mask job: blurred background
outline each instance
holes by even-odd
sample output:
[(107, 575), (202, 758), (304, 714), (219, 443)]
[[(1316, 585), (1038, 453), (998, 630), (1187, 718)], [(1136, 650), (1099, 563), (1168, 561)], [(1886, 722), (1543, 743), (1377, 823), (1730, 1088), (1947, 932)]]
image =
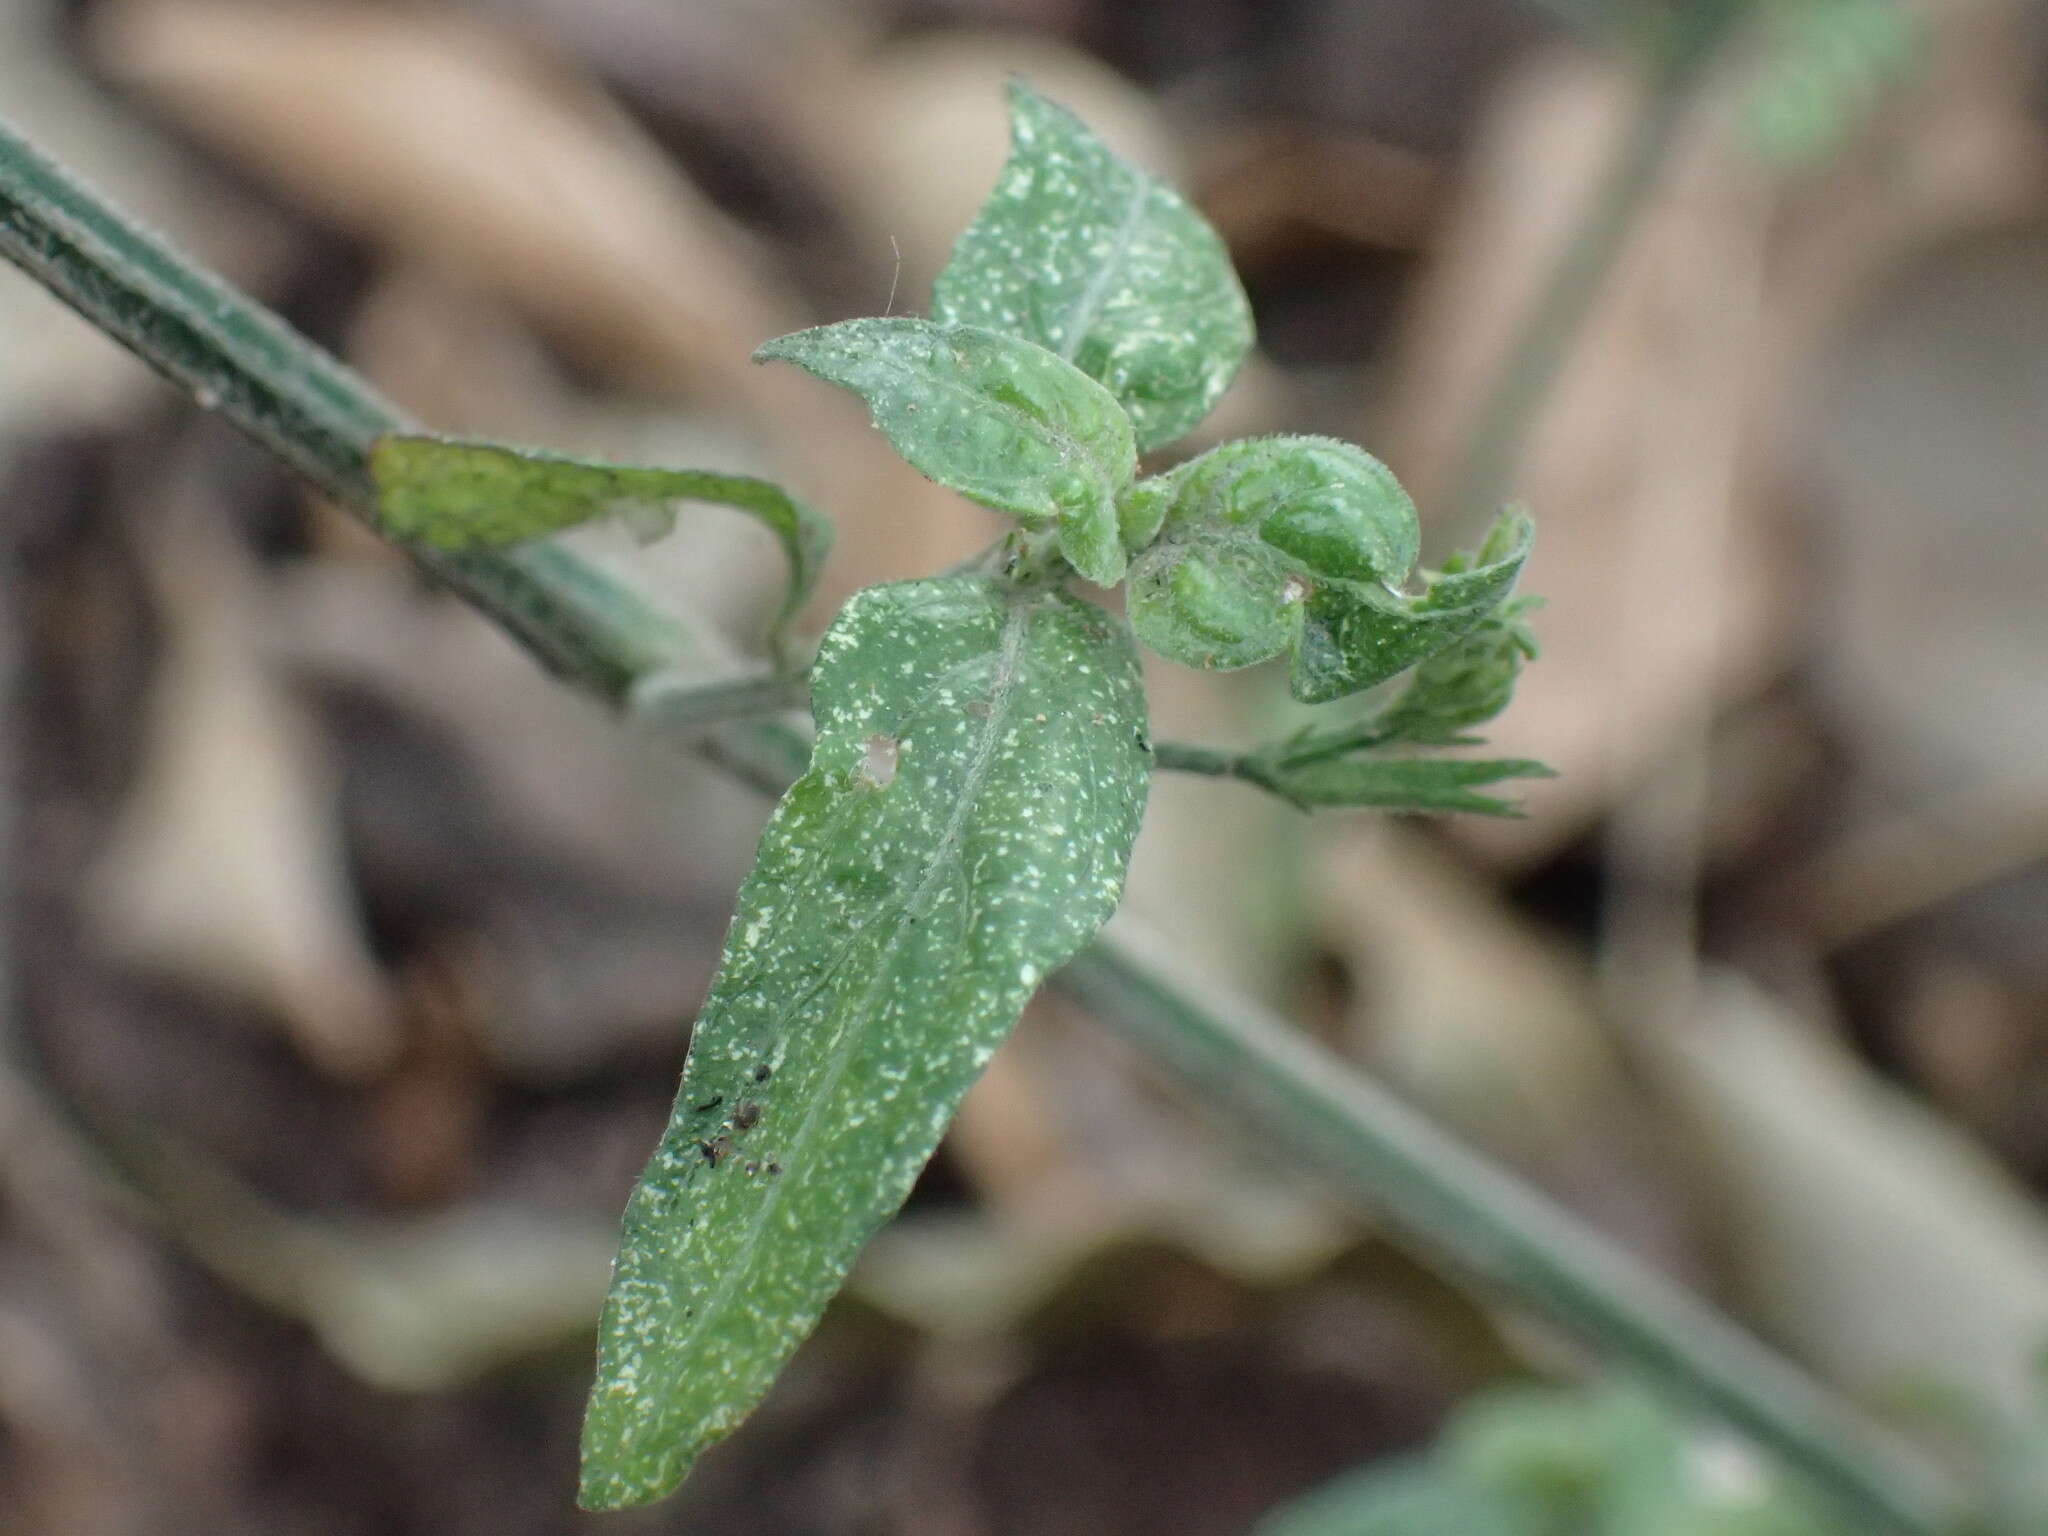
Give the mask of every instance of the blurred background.
[[(1464, 0), (0, 0), (0, 113), (440, 428), (586, 453), (777, 475), (839, 521), (819, 622), (857, 585), (936, 569), (988, 543), (998, 522), (901, 467), (850, 398), (745, 358), (767, 336), (850, 315), (915, 311), (1005, 154), (1001, 82), (1017, 71), (1189, 192), (1227, 239), (1256, 308), (1262, 345), (1199, 438), (1310, 430), (1358, 440), (1396, 468), (1442, 553), (1497, 493), (1533, 507), (1542, 647), (1492, 746), (1557, 766), (1513, 823), (1301, 817), (1241, 786), (1161, 777), (1133, 874), (1131, 911), (1222, 978), (1269, 1001), (1594, 1223), (1984, 1480), (2048, 1462), (2039, 1375), (2048, 1309), (2048, 9), (2019, 0), (1759, 0), (1683, 55), (1661, 6)], [(618, 1209), (661, 1123), (764, 806), (672, 747), (630, 735), (10, 268), (0, 287), (0, 1532), (937, 1534), (1242, 1533), (1339, 1473), (1405, 1466), (1517, 1381), (1589, 1382), (1598, 1364), (1526, 1315), (1462, 1287), (1147, 1067), (1056, 994), (1034, 1004), (909, 1201), (762, 1410), (665, 1506), (601, 1519), (572, 1511), (574, 1443)], [(710, 512), (645, 551), (613, 528), (575, 534), (579, 547), (753, 645), (781, 574), (768, 539)], [(1222, 678), (1154, 668), (1157, 735), (1248, 742), (1295, 722), (1272, 669)], [(1672, 1429), (1723, 1494), (1767, 1477), (1732, 1441)]]

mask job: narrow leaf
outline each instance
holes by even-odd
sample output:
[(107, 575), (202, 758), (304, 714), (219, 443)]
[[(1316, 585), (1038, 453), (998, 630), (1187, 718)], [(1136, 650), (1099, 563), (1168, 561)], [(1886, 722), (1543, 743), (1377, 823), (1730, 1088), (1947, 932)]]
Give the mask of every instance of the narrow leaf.
[(910, 317), (856, 319), (779, 338), (756, 351), (756, 361), (785, 360), (859, 395), (898, 452), (923, 474), (979, 503), (1014, 516), (1028, 528), (1058, 523), (1062, 555), (1089, 580), (1109, 586), (1123, 579), (1125, 563), (1117, 521), (1116, 494), (1135, 474), (1136, 462), (1130, 419), (1100, 384), (1037, 344), (973, 325), (939, 325)]
[(375, 441), (370, 459), (383, 529), (394, 538), (449, 550), (471, 550), (504, 546), (558, 532), (602, 516), (623, 516), (645, 533), (670, 531), (678, 501), (708, 502), (745, 513), (764, 525), (779, 540), (791, 569), (787, 593), (774, 621), (770, 641), (779, 649), (784, 630), (814, 590), (832, 543), (833, 527), (827, 519), (768, 480), (707, 471), (618, 465), (470, 440), (388, 433)]
[(1115, 908), (1151, 771), (1142, 686), (1128, 633), (1116, 618), (1058, 593), (1015, 594), (983, 577), (952, 577), (874, 588), (856, 596), (822, 642), (812, 684), (819, 734), (811, 768), (779, 804), (738, 904), (720, 972), (697, 1023), (673, 1120), (628, 1206), (584, 1439), (583, 1503), (603, 1508), (646, 1502), (671, 1490), (704, 1447), (736, 1426), (816, 1320), (868, 1236), (898, 1207), (966, 1090), (1044, 976), (1077, 951)]
[(1527, 556), (1533, 531), (1527, 517), (1508, 512), (1487, 540), (1476, 563), (1455, 562), (1433, 577), (1421, 597), (1404, 597), (1367, 584), (1333, 580), (1319, 583), (1307, 598), (1302, 634), (1290, 680), (1293, 695), (1304, 702), (1325, 702), (1378, 684), (1448, 647), (1483, 621), (1510, 593)]
[(994, 191), (961, 239), (933, 291), (932, 317), (942, 323), (978, 325), (1030, 340), (1068, 360), (1105, 385), (1131, 414), (1140, 448), (1148, 450), (1183, 436), (1206, 415), (1249, 351), (1254, 336), (1249, 305), (1218, 235), (1176, 192), (1121, 161), (1075, 115), (1016, 82), (1011, 87), (1012, 153)]
[(1321, 761), (1273, 771), (1268, 781), (1275, 792), (1305, 807), (1365, 807), (1422, 813), (1467, 812), (1511, 817), (1521, 814), (1513, 801), (1474, 793), (1474, 789), (1510, 779), (1553, 777), (1553, 771), (1539, 762), (1518, 759), (1492, 760), (1357, 757)]

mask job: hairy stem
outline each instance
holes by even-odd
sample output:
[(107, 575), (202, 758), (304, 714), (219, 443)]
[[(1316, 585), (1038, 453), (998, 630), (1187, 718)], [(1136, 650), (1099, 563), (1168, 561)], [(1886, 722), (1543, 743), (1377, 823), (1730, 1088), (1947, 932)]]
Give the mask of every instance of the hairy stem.
[[(1357, 1198), (1383, 1208), (1417, 1241), (1635, 1363), (1712, 1403), (1889, 1530), (1920, 1536), (1946, 1531), (1947, 1498), (1917, 1473), (1910, 1452), (1880, 1437), (1809, 1378), (1415, 1115), (1352, 1069), (1267, 1016), (1172, 979), (1183, 968), (1123, 939), (1104, 939), (1062, 975), (1111, 1025), (1181, 1073), (1246, 1132), (1291, 1150)], [(125, 220), (0, 126), (0, 249), (96, 324), (376, 526), (366, 451), (380, 433), (410, 424), (337, 361)], [(413, 546), (414, 559), (507, 628), (550, 670), (615, 702), (629, 701), (636, 684), (675, 667), (688, 647), (686, 628), (568, 551), (545, 547), (457, 556)], [(696, 739), (699, 751), (749, 784), (774, 794), (803, 769), (808, 753), (803, 734), (776, 720), (716, 724)], [(1171, 747), (1171, 765), (1210, 772), (1229, 755)]]

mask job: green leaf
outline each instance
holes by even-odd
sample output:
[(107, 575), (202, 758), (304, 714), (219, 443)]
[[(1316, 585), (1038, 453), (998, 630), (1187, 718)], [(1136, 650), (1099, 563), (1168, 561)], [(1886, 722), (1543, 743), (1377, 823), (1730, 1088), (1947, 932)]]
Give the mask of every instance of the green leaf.
[(1308, 593), (1290, 684), (1296, 698), (1309, 703), (1324, 702), (1376, 685), (1439, 652), (1478, 626), (1509, 595), (1526, 559), (1533, 532), (1526, 516), (1505, 512), (1474, 562), (1456, 561), (1430, 579), (1423, 595), (1411, 598), (1357, 582), (1325, 580)]
[(1555, 777), (1554, 772), (1542, 763), (1523, 759), (1479, 760), (1351, 757), (1274, 768), (1260, 779), (1274, 792), (1305, 807), (1364, 807), (1420, 813), (1465, 812), (1511, 817), (1521, 814), (1514, 802), (1472, 792), (1476, 789), (1510, 779)]
[(1020, 83), (1011, 84), (1012, 154), (993, 191), (934, 286), (931, 313), (937, 322), (983, 326), (1036, 342), (1102, 382), (1130, 413), (1140, 447), (1148, 450), (1181, 437), (1202, 419), (1229, 383), (1253, 343), (1251, 310), (1219, 237), (1177, 193), (1120, 160), (1076, 116)]
[(1259, 1527), (1257, 1536), (1524, 1536), (1847, 1536), (1801, 1489), (1761, 1457), (1747, 1466), (1692, 1452), (1701, 1445), (1690, 1425), (1657, 1399), (1636, 1387), (1620, 1386), (1596, 1390), (1510, 1387), (1488, 1391), (1461, 1406), (1428, 1455), (1363, 1468), (1298, 1499)]
[(1881, 105), (1886, 95), (1924, 64), (1927, 52), (1926, 19), (1896, 0), (1783, 0), (1767, 9), (1755, 39), (1758, 60), (1743, 104), (1750, 132), (1763, 152), (1784, 166), (1809, 169), (1843, 148)]
[(1385, 465), (1354, 446), (1327, 438), (1283, 437), (1229, 443), (1125, 492), (1121, 508), (1127, 539), (1153, 540), (1132, 563), (1131, 614), (1138, 636), (1152, 649), (1182, 663), (1216, 670), (1246, 666), (1272, 658), (1296, 643), (1302, 632), (1305, 602), (1318, 587), (1332, 579), (1390, 589), (1405, 578), (1416, 557), (1419, 524), (1413, 504)]
[(1163, 477), (1173, 492), (1166, 516), (1168, 535), (1177, 526), (1226, 525), (1252, 531), (1269, 546), (1295, 558), (1306, 573), (1397, 588), (1416, 562), (1420, 526), (1415, 505), (1387, 466), (1354, 444), (1322, 436), (1280, 436), (1230, 442), (1195, 458)]
[(739, 900), (720, 971), (697, 1023), (673, 1120), (628, 1206), (584, 1438), (583, 1503), (596, 1508), (647, 1502), (672, 1489), (704, 1447), (736, 1426), (816, 1320), (864, 1241), (900, 1204), (965, 1092), (1041, 980), (1090, 938), (1116, 905), (1151, 772), (1143, 689), (1128, 633), (1117, 618), (1051, 590), (1020, 594), (991, 579), (961, 576), (878, 587), (857, 595), (822, 641), (812, 685), (819, 734), (811, 767), (778, 806)]
[(1255, 1536), (1554, 1536), (1542, 1514), (1492, 1491), (1461, 1483), (1430, 1460), (1416, 1459), (1369, 1467), (1329, 1484), (1283, 1507), (1256, 1527)]
[(1510, 599), (1458, 641), (1416, 667), (1397, 698), (1370, 723), (1380, 741), (1428, 745), (1460, 745), (1473, 741), (1466, 732), (1495, 718), (1510, 702), (1523, 664), (1538, 655), (1535, 639), (1523, 619), (1541, 603), (1537, 598)]
[(1128, 612), (1137, 635), (1151, 649), (1183, 664), (1216, 670), (1238, 669), (1269, 659), (1287, 649), (1299, 633), (1302, 598), (1309, 588), (1284, 556), (1235, 529), (1193, 531), (1188, 537), (1160, 542), (1132, 562)]
[(472, 440), (388, 433), (375, 441), (369, 458), (384, 531), (396, 538), (452, 551), (504, 546), (558, 532), (602, 516), (620, 515), (660, 534), (672, 529), (677, 501), (709, 502), (748, 514), (768, 528), (780, 542), (791, 568), (787, 594), (774, 620), (770, 643), (779, 651), (785, 629), (814, 590), (832, 543), (833, 527), (826, 518), (770, 482), (746, 476), (705, 471), (616, 465)]
[(1581, 1527), (1591, 1523), (1618, 1481), (1668, 1497), (1675, 1490), (1679, 1443), (1675, 1422), (1651, 1397), (1630, 1385), (1591, 1388), (1519, 1384), (1494, 1389), (1464, 1403), (1441, 1435), (1437, 1452), (1440, 1463), (1465, 1483), (1490, 1489), (1546, 1510)]
[(785, 360), (861, 396), (897, 451), (924, 475), (984, 505), (1014, 516), (1028, 528), (1058, 523), (1062, 555), (1088, 580), (1112, 586), (1123, 578), (1126, 564), (1118, 529), (1116, 494), (1136, 473), (1131, 421), (1102, 385), (1038, 345), (974, 325), (940, 325), (909, 317), (853, 320), (780, 337), (756, 351), (756, 361)]

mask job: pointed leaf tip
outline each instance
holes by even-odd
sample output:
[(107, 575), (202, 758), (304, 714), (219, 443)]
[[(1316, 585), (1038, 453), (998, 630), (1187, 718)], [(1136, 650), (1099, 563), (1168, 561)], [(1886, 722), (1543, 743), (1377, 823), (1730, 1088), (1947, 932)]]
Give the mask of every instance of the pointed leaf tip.
[(1140, 448), (1148, 450), (1183, 436), (1205, 416), (1229, 383), (1253, 343), (1251, 310), (1219, 236), (1179, 194), (1121, 160), (1071, 112), (1013, 77), (1009, 85), (1012, 151), (994, 189), (933, 288), (932, 318), (942, 323), (983, 325), (1042, 345), (1104, 384), (1130, 414)]
[(649, 1502), (674, 1488), (700, 1452), (743, 1419), (818, 1317), (868, 1237), (901, 1203), (961, 1097), (1043, 978), (1084, 945), (1116, 905), (1149, 782), (1144, 691), (1127, 628), (1113, 615), (1050, 590), (1018, 595), (991, 578), (954, 577), (876, 587), (857, 595), (821, 642), (811, 691), (819, 732), (811, 767), (778, 805), (739, 899), (719, 971), (696, 1025), (672, 1122), (632, 1197), (600, 1335), (599, 1369), (583, 1435), (583, 1503), (599, 1509)]

